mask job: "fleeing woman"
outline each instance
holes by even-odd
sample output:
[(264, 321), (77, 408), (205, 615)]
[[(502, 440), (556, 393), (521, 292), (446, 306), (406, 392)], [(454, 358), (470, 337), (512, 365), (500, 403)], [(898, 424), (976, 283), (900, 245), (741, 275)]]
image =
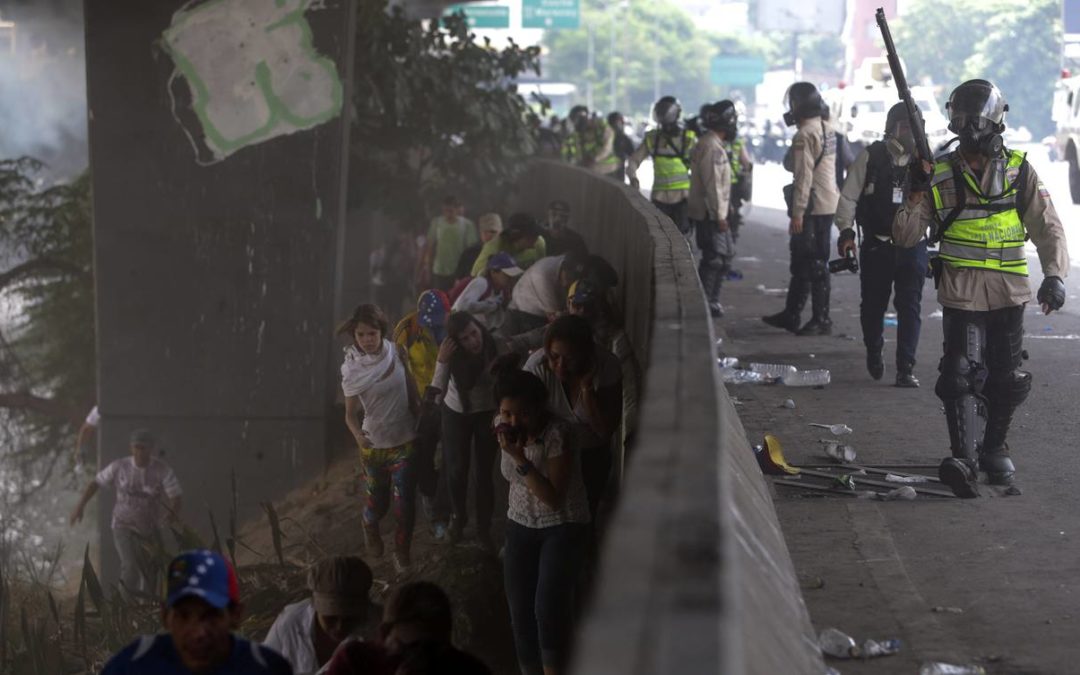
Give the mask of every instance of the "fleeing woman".
[(382, 310), (375, 305), (362, 304), (338, 328), (338, 334), (350, 336), (352, 344), (346, 348), (342, 368), (342, 386), (346, 404), (346, 424), (358, 444), (365, 476), (367, 499), (363, 516), (368, 553), (379, 558), (384, 550), (378, 523), (389, 509), (392, 499), (396, 523), (394, 563), (399, 572), (410, 565), (410, 548), (415, 518), (414, 481), (412, 462), (416, 423), (420, 400), (403, 351), (387, 338), (388, 322)]
[(619, 430), (622, 408), (622, 378), (621, 367), (616, 357), (604, 347), (595, 343), (590, 322), (579, 316), (562, 316), (550, 324), (545, 334), (544, 349), (536, 352), (528, 360), (522, 369), (536, 375), (546, 386), (548, 393), (548, 406), (553, 413), (570, 424), (581, 455), (582, 472), (588, 497), (590, 515), (596, 520), (598, 507), (606, 492), (612, 467), (612, 437)]
[(514, 370), (500, 376), (494, 392), (499, 404), (496, 431), (502, 453), (501, 472), (510, 483), (504, 562), (504, 580), (520, 668), (523, 675), (553, 675), (564, 672), (573, 628), (576, 580), (584, 564), (589, 538), (589, 515), (581, 469), (568, 426), (547, 411), (548, 395), (543, 382), (530, 373)]

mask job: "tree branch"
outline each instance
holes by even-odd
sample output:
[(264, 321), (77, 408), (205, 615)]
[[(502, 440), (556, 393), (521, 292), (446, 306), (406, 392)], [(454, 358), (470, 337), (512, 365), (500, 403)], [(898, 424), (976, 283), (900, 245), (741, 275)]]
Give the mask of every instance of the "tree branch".
[(24, 262), (0, 274), (0, 290), (20, 279), (40, 271), (51, 270), (60, 272), (86, 280), (90, 280), (90, 274), (79, 266), (66, 261), (48, 257), (39, 257)]
[(31, 411), (50, 417), (70, 422), (76, 425), (80, 424), (82, 420), (80, 415), (55, 399), (43, 398), (25, 391), (21, 392), (0, 393), (0, 408), (4, 408)]

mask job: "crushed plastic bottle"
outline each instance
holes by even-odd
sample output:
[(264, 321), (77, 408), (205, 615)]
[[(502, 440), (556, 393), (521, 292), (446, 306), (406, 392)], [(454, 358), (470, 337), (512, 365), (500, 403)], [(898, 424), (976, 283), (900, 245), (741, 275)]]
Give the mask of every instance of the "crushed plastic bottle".
[(729, 384), (763, 383), (768, 380), (764, 375), (748, 370), (732, 368), (720, 368), (720, 374), (722, 382)]
[(918, 494), (915, 489), (908, 485), (905, 485), (901, 487), (890, 491), (886, 493), (878, 493), (877, 499), (881, 501), (908, 501), (915, 500)]
[(971, 664), (961, 665), (956, 665), (939, 662), (929, 662), (923, 664), (919, 671), (919, 675), (986, 675), (986, 670), (980, 666)]
[(846, 659), (857, 658), (860, 654), (860, 650), (853, 638), (839, 630), (834, 628), (827, 628), (819, 635), (819, 646), (823, 654), (836, 658)]
[(737, 368), (739, 365), (739, 359), (735, 357), (721, 357), (717, 359), (721, 368)]
[(898, 653), (901, 648), (901, 641), (898, 639), (890, 639), (881, 641), (877, 641), (872, 639), (868, 639), (861, 645), (861, 657), (865, 659), (891, 655)]
[(829, 430), (829, 432), (836, 436), (845, 435), (853, 433), (853, 429), (844, 424), (832, 424), (832, 425), (817, 423), (810, 423), (809, 426), (819, 428), (823, 428)]
[(750, 363), (748, 367), (753, 371), (765, 375), (766, 377), (774, 379), (792, 375), (799, 371), (795, 366), (786, 364), (774, 364)]
[(781, 380), (785, 386), (798, 387), (813, 387), (824, 386), (830, 384), (831, 378), (831, 374), (829, 370), (825, 369), (802, 371), (783, 376)]
[(834, 441), (825, 443), (825, 454), (830, 458), (841, 463), (851, 463), (855, 461), (857, 455), (853, 447), (849, 445), (838, 443)]

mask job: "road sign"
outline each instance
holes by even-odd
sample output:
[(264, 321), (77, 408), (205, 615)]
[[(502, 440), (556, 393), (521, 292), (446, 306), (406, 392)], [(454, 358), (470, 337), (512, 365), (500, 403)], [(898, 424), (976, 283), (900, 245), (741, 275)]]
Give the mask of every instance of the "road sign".
[(522, 0), (523, 28), (550, 28), (577, 29), (580, 24), (580, 0)]
[(763, 82), (766, 66), (764, 59), (756, 56), (714, 56), (711, 61), (710, 76), (711, 82), (715, 85), (737, 87), (750, 87)]
[(510, 27), (510, 8), (505, 6), (479, 6), (471, 4), (459, 4), (449, 6), (443, 16), (459, 12), (464, 12), (467, 23), (470, 28), (483, 29), (504, 29)]

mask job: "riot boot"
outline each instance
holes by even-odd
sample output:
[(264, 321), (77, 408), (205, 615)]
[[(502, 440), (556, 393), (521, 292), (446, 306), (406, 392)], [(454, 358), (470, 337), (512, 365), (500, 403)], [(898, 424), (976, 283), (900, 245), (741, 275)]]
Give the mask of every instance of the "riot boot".
[(980, 429), (982, 405), (978, 398), (970, 393), (958, 399), (943, 401), (950, 438), (952, 456), (944, 459), (939, 467), (939, 479), (952, 490), (957, 497), (964, 498), (979, 497), (977, 464), (975, 459)]
[(960, 498), (975, 498), (980, 496), (977, 485), (976, 460), (948, 457), (942, 461), (939, 467), (939, 480), (953, 491), (954, 495)]
[(723, 316), (723, 308), (719, 301), (719, 297), (725, 271), (724, 267), (719, 265), (707, 263), (703, 261), (700, 266), (699, 275), (710, 313), (713, 318), (719, 318)]
[(978, 461), (979, 469), (987, 473), (987, 479), (989, 484), (1007, 486), (1012, 485), (1015, 472), (1015, 467), (1011, 460), (1007, 445), (997, 450), (980, 452)]
[(920, 384), (919, 380), (913, 375), (913, 366), (905, 364), (897, 366), (897, 370), (895, 386), (902, 388), (918, 388)]
[(823, 336), (831, 335), (832, 323), (829, 317), (830, 280), (826, 277), (813, 280), (812, 288), (812, 318), (795, 333), (800, 336), (815, 335)]
[(873, 380), (880, 380), (884, 374), (884, 365), (882, 353), (882, 346), (866, 347), (866, 364), (868, 372)]
[(763, 321), (768, 325), (795, 333), (799, 330), (801, 314), (809, 295), (810, 290), (808, 281), (800, 277), (794, 276), (790, 281), (784, 310), (778, 313), (762, 317)]

